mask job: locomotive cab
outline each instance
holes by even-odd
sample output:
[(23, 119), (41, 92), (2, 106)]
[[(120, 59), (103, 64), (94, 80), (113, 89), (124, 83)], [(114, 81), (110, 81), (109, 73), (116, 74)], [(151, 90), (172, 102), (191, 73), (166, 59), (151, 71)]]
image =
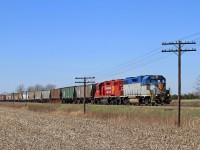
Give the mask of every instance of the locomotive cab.
[(142, 82), (142, 86), (145, 86), (146, 85), (148, 91), (149, 89), (151, 96), (151, 102), (154, 103), (162, 104), (165, 103), (170, 103), (169, 98), (170, 100), (170, 95), (169, 90), (166, 90), (166, 80), (163, 76), (159, 75), (158, 76), (156, 75), (152, 75), (144, 77)]
[(130, 103), (135, 103), (136, 101), (140, 104), (146, 104), (146, 105), (158, 103), (157, 104), (169, 103), (169, 90), (166, 90), (166, 80), (163, 76), (159, 75), (144, 75), (142, 76), (125, 78), (123, 88), (124, 92), (124, 96), (128, 96)]
[(153, 88), (157, 90), (155, 90), (156, 93), (154, 94), (159, 94), (166, 89), (166, 79), (162, 76), (156, 76), (150, 75), (152, 76), (147, 76), (142, 79), (142, 86), (146, 86), (147, 90), (153, 90)]

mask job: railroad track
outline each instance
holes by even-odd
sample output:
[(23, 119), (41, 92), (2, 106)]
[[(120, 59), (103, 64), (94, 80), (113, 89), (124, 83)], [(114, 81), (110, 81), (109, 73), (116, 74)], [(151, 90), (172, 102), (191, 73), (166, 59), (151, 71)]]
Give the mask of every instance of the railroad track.
[[(151, 108), (156, 108), (171, 109), (177, 109), (178, 107), (178, 105), (174, 104), (169, 104), (157, 105), (153, 106), (143, 105), (137, 105), (139, 104), (135, 105), (114, 105), (98, 104), (100, 105), (96, 104), (88, 103), (85, 105), (98, 106), (100, 107), (103, 106), (118, 107), (123, 106), (132, 107), (136, 107)], [(16, 101), (14, 102), (10, 102), (0, 101), (0, 105), (3, 104), (8, 105), (19, 104), (34, 103), (38, 103), (36, 102), (16, 102)], [(200, 109), (200, 106), (192, 106), (188, 105), (184, 105), (180, 107), (183, 108), (198, 109)], [(81, 103), (79, 104), (69, 104), (72, 105), (84, 105)], [(57, 104), (55, 103), (43, 103), (46, 104)], [(64, 105), (68, 105), (68, 103), (63, 103), (65, 104), (61, 104)]]

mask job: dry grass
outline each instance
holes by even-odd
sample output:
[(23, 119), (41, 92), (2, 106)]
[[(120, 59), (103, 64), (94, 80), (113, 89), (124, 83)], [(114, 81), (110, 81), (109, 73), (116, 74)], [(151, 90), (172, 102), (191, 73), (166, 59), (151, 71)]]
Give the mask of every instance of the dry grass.
[[(200, 99), (188, 99), (186, 100), (181, 100), (181, 105), (184, 106), (196, 107), (200, 107)], [(170, 105), (178, 105), (178, 100), (173, 100)]]
[[(33, 106), (28, 104), (26, 107), (15, 108), (0, 106), (0, 145), (0, 149), (14, 149), (12, 150), (21, 149), (61, 149), (65, 150), (72, 149), (86, 149), (90, 150), (101, 149), (148, 149), (199, 149), (200, 147), (200, 136), (199, 129), (191, 129), (187, 128), (179, 129), (150, 124), (144, 124), (142, 120), (124, 121), (123, 116), (116, 119), (114, 114), (107, 117), (94, 119), (96, 116), (92, 118), (89, 114), (83, 117), (82, 111), (80, 111), (76, 108), (70, 108), (78, 110), (76, 111), (65, 112), (66, 107), (62, 105), (51, 108), (47, 107), (51, 113), (44, 112), (36, 110), (36, 105)], [(107, 118), (114, 117), (115, 121)], [(37, 107), (40, 110), (43, 106), (41, 108)]]
[[(129, 122), (127, 123), (137, 122), (148, 125), (150, 124), (153, 125), (165, 127), (177, 127), (177, 115), (178, 113), (176, 108), (166, 107), (148, 107), (120, 106), (113, 106), (91, 105), (87, 105), (87, 112), (85, 116), (83, 113), (83, 105), (69, 104), (68, 105), (64, 104), (52, 104), (30, 103), (14, 103), (16, 104), (9, 103), (1, 104), (2, 105), (17, 108), (25, 108), (28, 110), (38, 112), (50, 112), (55, 114), (59, 114), (77, 116), (87, 118), (92, 118), (102, 120), (116, 121)], [(183, 108), (181, 112), (181, 123), (182, 127), (187, 128), (191, 128), (191, 127), (191, 122), (195, 123), (195, 127), (193, 126), (192, 128), (196, 128), (200, 128), (199, 124), (196, 123), (200, 123), (200, 121), (196, 118), (200, 118), (200, 109)]]

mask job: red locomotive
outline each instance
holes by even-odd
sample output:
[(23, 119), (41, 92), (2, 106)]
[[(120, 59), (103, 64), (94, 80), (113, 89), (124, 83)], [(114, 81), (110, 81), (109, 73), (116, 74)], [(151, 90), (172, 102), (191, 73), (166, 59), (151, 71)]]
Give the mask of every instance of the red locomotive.
[(97, 84), (96, 86), (96, 90), (94, 99), (94, 103), (98, 103), (113, 104), (117, 104), (115, 103), (120, 104), (122, 102), (123, 96), (123, 79), (118, 79), (116, 80), (107, 81)]

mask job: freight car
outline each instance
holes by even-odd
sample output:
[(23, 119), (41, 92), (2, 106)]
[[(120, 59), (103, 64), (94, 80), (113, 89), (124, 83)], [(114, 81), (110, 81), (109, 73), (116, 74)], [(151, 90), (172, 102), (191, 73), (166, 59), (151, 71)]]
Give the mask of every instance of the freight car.
[(61, 98), (62, 103), (73, 103), (75, 101), (76, 97), (75, 90), (75, 86), (70, 86), (72, 87), (65, 87), (60, 89), (61, 93), (60, 96), (60, 100)]
[[(93, 101), (95, 92), (96, 90), (96, 84), (90, 84), (85, 86), (87, 87), (85, 88), (86, 92), (85, 95), (86, 93), (85, 97), (86, 95), (86, 103), (91, 103), (89, 102)], [(83, 103), (84, 97), (84, 86), (82, 85), (78, 86), (76, 86), (75, 89), (76, 100), (74, 101), (77, 103)]]
[[(83, 103), (84, 97), (84, 86), (82, 85), (78, 86), (76, 86), (61, 88), (61, 97), (62, 103)], [(88, 84), (90, 85), (86, 85), (86, 103), (91, 103), (89, 102), (93, 101), (95, 92), (96, 90), (96, 84)]]
[(50, 98), (51, 96), (50, 101), (53, 102), (59, 102), (60, 100), (61, 94), (60, 89), (51, 89), (50, 92)]
[(35, 102), (35, 92), (33, 91), (28, 91), (27, 93), (28, 101), (31, 102)]
[(0, 96), (0, 101), (6, 101), (6, 95), (2, 94)]
[(19, 93), (14, 93), (14, 100), (18, 102), (22, 100), (22, 93), (21, 92)]
[(10, 94), (6, 94), (6, 100), (9, 101), (14, 101), (14, 95), (13, 97), (14, 93), (8, 93)]
[(23, 99), (22, 97), (22, 102), (24, 102), (28, 101), (28, 93), (29, 92), (25, 91), (23, 93), (22, 91)]
[(41, 91), (41, 102), (51, 102), (51, 99), (50, 90), (45, 90)]
[[(92, 84), (86, 85), (86, 103), (101, 104), (106, 104), (117, 105), (122, 104), (126, 105), (131, 104), (143, 104), (147, 105), (164, 104), (170, 104), (170, 91), (166, 89), (166, 79), (161, 75), (142, 75), (144, 76), (130, 77), (124, 79), (120, 79), (102, 82), (97, 84)], [(76, 86), (65, 87), (57, 89), (37, 91), (32, 91), (26, 92), (28, 91), (17, 93), (12, 93), (0, 96), (0, 101), (13, 101), (26, 102), (24, 101), (31, 102), (50, 102), (73, 103), (83, 103), (84, 97), (84, 85)]]

